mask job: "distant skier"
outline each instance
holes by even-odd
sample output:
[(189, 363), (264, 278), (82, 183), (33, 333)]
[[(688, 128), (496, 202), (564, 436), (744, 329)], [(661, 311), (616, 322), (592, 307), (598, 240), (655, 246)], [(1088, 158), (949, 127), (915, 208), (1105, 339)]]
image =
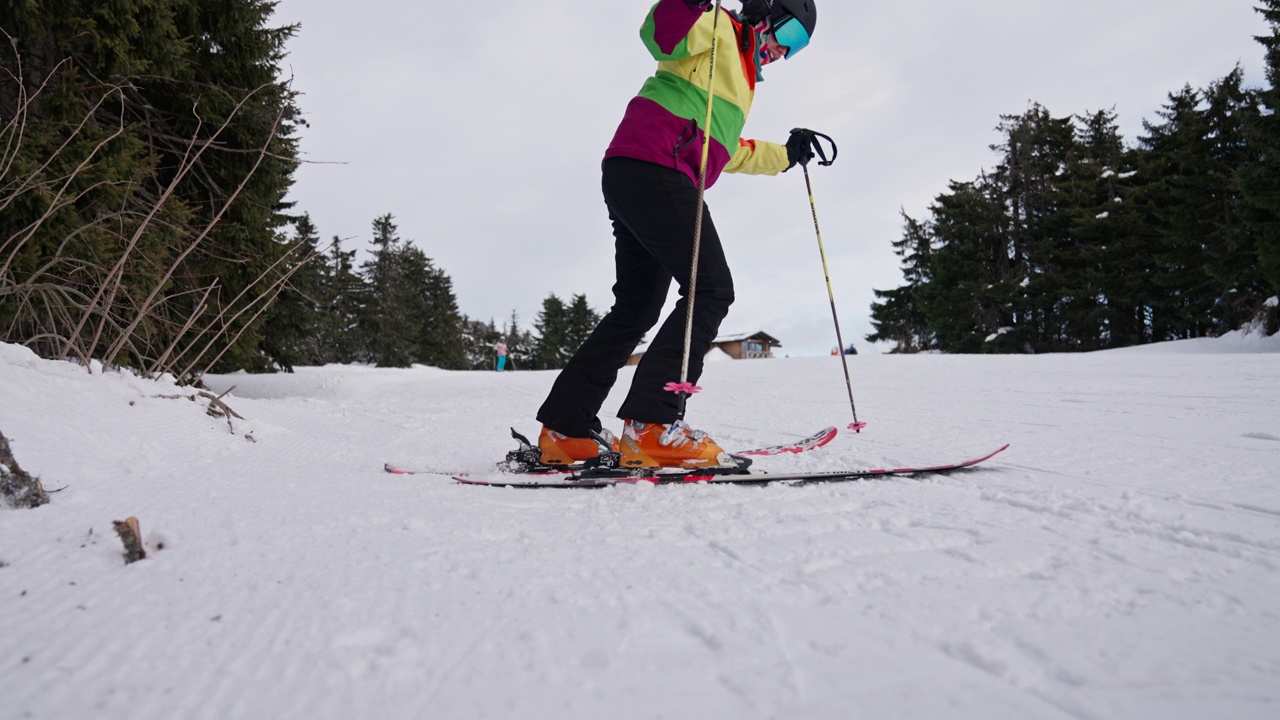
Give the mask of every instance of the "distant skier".
[(500, 338), (494, 346), (494, 350), (496, 354), (496, 371), (500, 372), (504, 370), (508, 354), (508, 348), (504, 341), (504, 338)]
[[(794, 129), (785, 145), (740, 138), (764, 65), (792, 56), (808, 45), (816, 24), (815, 0), (744, 0), (740, 14), (723, 9), (717, 22), (710, 0), (660, 0), (650, 9), (639, 35), (659, 66), (627, 108), (602, 164), (602, 188), (615, 239), (615, 304), (562, 370), (536, 417), (544, 424), (538, 442), (543, 464), (563, 465), (597, 456), (599, 447), (592, 433), (613, 444), (627, 467), (681, 466), (710, 467), (737, 465), (714, 440), (680, 420), (680, 397), (664, 388), (681, 376), (687, 309), (685, 295), (689, 284), (705, 127), (709, 66), (714, 66), (713, 110), (706, 187), (711, 187), (722, 172), (775, 175), (814, 157), (814, 132)], [(703, 358), (734, 298), (734, 287), (721, 243), (708, 211), (704, 207), (687, 379), (694, 384), (702, 372)], [(621, 442), (603, 429), (597, 413), (634, 348), (658, 320), (672, 279), (678, 283), (681, 299), (653, 339), (636, 370), (631, 389), (618, 413), (624, 421)], [(715, 58), (710, 59), (715, 24)]]

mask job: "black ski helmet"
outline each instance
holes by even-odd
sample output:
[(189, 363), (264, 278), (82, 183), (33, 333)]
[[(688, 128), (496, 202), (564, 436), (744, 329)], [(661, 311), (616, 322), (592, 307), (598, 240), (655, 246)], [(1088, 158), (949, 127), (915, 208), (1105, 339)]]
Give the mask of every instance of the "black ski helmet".
[(771, 24), (776, 27), (786, 22), (791, 18), (798, 20), (805, 29), (809, 37), (812, 37), (816, 24), (816, 11), (815, 0), (773, 0), (771, 14)]

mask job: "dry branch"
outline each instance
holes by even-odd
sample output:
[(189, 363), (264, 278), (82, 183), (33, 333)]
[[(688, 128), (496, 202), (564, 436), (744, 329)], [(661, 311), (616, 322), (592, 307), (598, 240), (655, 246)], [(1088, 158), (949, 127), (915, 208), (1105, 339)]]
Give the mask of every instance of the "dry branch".
[[(271, 131), (253, 166), (233, 192), (225, 201), (203, 230), (177, 258), (151, 293), (141, 304), (133, 321), (125, 330), (122, 338), (109, 348), (103, 360), (105, 365), (113, 362), (123, 346), (122, 340), (132, 335), (139, 325), (151, 311), (158, 295), (184, 261), (204, 240), (221, 220), (225, 213), (233, 204), (260, 166), (271, 143), (275, 138), (284, 113), (282, 109), (272, 126)], [(229, 125), (250, 98), (267, 86), (263, 85), (248, 94), (235, 106), (225, 122), (214, 135), (213, 140)], [(193, 164), (202, 152), (212, 143), (212, 139), (203, 145), (192, 162)]]
[[(231, 100), (229, 113), (218, 123), (204, 123), (200, 106), (195, 107), (197, 127), (189, 138), (147, 132), (148, 142), (159, 142), (173, 152), (176, 166), (164, 184), (148, 184), (148, 174), (94, 181), (90, 179), (108, 154), (105, 150), (125, 133), (129, 113), (150, 113), (146, 98), (128, 81), (108, 83), (86, 102), (83, 116), (67, 125), (61, 139), (19, 177), (10, 176), (28, 131), (28, 109), (66, 67), (61, 62), (33, 89), (9, 67), (0, 68), (0, 80), (15, 82), (17, 106), (11, 117), (0, 118), (0, 213), (21, 196), (39, 197), (39, 208), (18, 227), (8, 227), (0, 238), (0, 301), (6, 305), (0, 339), (21, 342), (47, 357), (76, 357), (92, 372), (88, 358), (98, 357), (105, 368), (126, 362), (152, 378), (171, 373), (184, 383), (209, 370), (243, 336), (273, 303), (299, 265), (295, 248), (285, 252), (229, 300), (220, 295), (225, 286), (218, 280), (200, 279), (190, 258), (197, 253), (215, 254), (208, 240), (267, 158), (285, 158), (271, 151), (290, 108), (279, 109), (262, 144), (240, 150), (220, 141), (227, 129), (243, 119), (250, 102), (275, 84), (267, 83), (241, 94), (210, 88)], [(206, 173), (204, 157), (221, 151), (258, 155), (254, 163), (225, 195)], [(178, 199), (182, 182), (208, 186), (204, 206), (215, 208), (212, 216), (191, 221), (185, 199)], [(75, 144), (101, 119), (104, 136), (81, 149)], [(44, 237), (63, 216), (79, 220), (80, 227), (56, 228), (57, 238)], [(227, 263), (256, 262), (257, 256), (222, 258)], [(52, 245), (49, 250), (31, 251), (33, 239)], [(117, 198), (111, 206), (98, 207), (101, 198)], [(118, 99), (121, 105), (118, 120), (113, 105)], [(67, 158), (69, 152), (85, 153), (83, 157)], [(199, 138), (202, 126), (211, 137)], [(23, 266), (34, 259), (38, 267)]]
[(234, 429), (231, 418), (245, 419), (229, 407), (222, 399), (237, 387), (233, 386), (220, 395), (216, 396), (204, 390), (197, 391), (197, 396), (204, 398), (210, 401), (206, 413), (212, 417), (225, 417), (230, 431), (234, 434)]

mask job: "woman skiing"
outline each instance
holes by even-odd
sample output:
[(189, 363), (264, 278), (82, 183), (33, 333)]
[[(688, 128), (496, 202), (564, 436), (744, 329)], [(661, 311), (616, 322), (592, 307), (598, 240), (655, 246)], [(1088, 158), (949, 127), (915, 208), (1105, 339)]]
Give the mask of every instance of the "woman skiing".
[(505, 342), (505, 338), (500, 337), (498, 341), (494, 346), (494, 350), (496, 355), (495, 370), (500, 372), (504, 370), (509, 350)]
[[(661, 0), (652, 7), (641, 28), (641, 39), (659, 66), (629, 105), (602, 162), (602, 190), (615, 237), (616, 280), (613, 306), (561, 372), (536, 416), (543, 426), (538, 442), (543, 464), (563, 465), (596, 457), (603, 442), (617, 450), (625, 467), (737, 467), (737, 463), (711, 438), (682, 421), (682, 398), (665, 388), (681, 377), (695, 222), (699, 203), (708, 88), (712, 84), (713, 108), (705, 184), (710, 188), (722, 172), (775, 175), (812, 158), (813, 132), (795, 129), (785, 145), (740, 138), (764, 64), (795, 55), (808, 44), (816, 23), (815, 0), (744, 0), (740, 14), (725, 10), (715, 19), (711, 0)], [(734, 298), (733, 280), (708, 209), (703, 208), (687, 380), (696, 384), (704, 359)], [(620, 441), (603, 429), (597, 414), (624, 364), (648, 330), (657, 323), (672, 279), (678, 283), (681, 299), (653, 339), (638, 366), (628, 395), (617, 413), (624, 423)]]

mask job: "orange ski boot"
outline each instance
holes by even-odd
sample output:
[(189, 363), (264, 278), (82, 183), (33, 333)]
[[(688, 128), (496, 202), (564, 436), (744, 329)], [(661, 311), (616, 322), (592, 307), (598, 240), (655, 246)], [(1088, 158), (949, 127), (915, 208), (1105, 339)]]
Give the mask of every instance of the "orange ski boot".
[(691, 428), (681, 420), (669, 425), (625, 420), (620, 444), (621, 466), (635, 468), (673, 467), (678, 468), (738, 468), (742, 465), (703, 432)]
[[(582, 438), (570, 437), (554, 431), (544, 426), (541, 431), (538, 441), (541, 463), (550, 466), (566, 466), (597, 458), (601, 451), (601, 443), (594, 438)], [(618, 440), (607, 430), (602, 429), (599, 434), (611, 451), (618, 452)]]

